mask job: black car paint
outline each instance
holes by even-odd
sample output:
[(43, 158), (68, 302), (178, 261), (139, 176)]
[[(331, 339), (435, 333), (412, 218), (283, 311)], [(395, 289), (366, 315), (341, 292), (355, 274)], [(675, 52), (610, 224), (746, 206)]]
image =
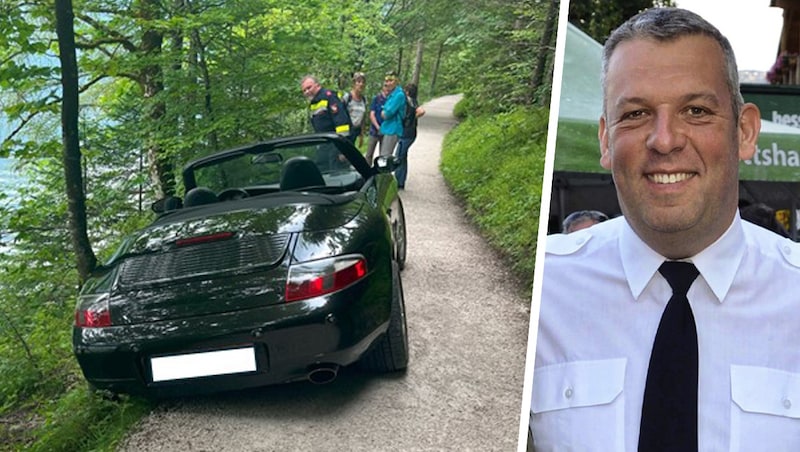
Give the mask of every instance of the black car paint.
[[(76, 356), (90, 384), (99, 389), (153, 395), (181, 394), (239, 388), (306, 379), (316, 364), (348, 365), (358, 360), (387, 329), (391, 310), (394, 246), (391, 205), (396, 205), (397, 189), (392, 175), (369, 168), (360, 156), (348, 155), (367, 180), (357, 193), (334, 195), (319, 193), (279, 193), (177, 210), (159, 218), (149, 227), (125, 241), (113, 258), (84, 286), (84, 297), (97, 293), (107, 296), (114, 325), (105, 328), (73, 328), (73, 343)], [(123, 265), (156, 253), (175, 252), (175, 241), (182, 238), (232, 231), (235, 235), (220, 244), (225, 245), (259, 236), (283, 237), (272, 261), (221, 270), (216, 269), (142, 281), (121, 279)], [(252, 344), (256, 349), (257, 372), (155, 383), (150, 380), (149, 361), (151, 357), (231, 348)], [(343, 254), (360, 254), (367, 260), (368, 276), (341, 291), (309, 299), (285, 303), (283, 290), (290, 265)], [(213, 162), (213, 157), (201, 159), (199, 165)], [(330, 136), (312, 139), (331, 140)], [(141, 271), (147, 272), (147, 262)]]

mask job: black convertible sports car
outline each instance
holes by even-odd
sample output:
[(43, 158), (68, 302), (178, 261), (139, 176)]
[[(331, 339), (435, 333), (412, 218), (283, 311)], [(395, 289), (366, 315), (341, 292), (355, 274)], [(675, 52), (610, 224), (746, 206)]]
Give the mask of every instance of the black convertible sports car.
[(394, 159), (381, 156), (371, 168), (352, 143), (333, 134), (317, 134), (269, 141), (221, 152), (188, 163), (182, 173), (185, 197), (160, 200), (152, 206), (159, 216), (151, 225), (127, 238), (109, 261), (97, 269), (80, 293), (73, 331), (73, 350), (88, 382), (95, 389), (155, 396), (234, 389), (301, 380), (323, 383), (334, 379), (339, 368), (357, 362), (369, 370), (388, 372), (405, 369), (409, 357), (401, 272), (406, 256), (406, 238), (403, 208), (393, 175)]

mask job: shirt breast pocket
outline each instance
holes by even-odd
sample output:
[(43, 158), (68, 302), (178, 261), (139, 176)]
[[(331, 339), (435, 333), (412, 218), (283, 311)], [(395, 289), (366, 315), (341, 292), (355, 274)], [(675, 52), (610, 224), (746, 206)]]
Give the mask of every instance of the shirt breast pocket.
[(625, 375), (626, 358), (604, 360), (578, 361), (541, 367), (534, 370), (531, 410), (531, 426), (536, 451), (587, 451), (591, 450), (624, 451), (624, 401), (623, 387)]
[(731, 380), (731, 451), (739, 451), (768, 450), (772, 452), (781, 451), (800, 451), (800, 374), (769, 368), (749, 366), (732, 365), (730, 370)]

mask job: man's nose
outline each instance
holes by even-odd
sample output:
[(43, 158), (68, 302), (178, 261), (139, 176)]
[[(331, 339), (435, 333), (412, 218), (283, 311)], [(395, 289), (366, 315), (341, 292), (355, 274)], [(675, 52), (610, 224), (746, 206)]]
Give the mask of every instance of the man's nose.
[(667, 154), (683, 148), (686, 142), (686, 131), (683, 123), (679, 118), (674, 115), (662, 112), (654, 115), (652, 122), (652, 128), (648, 136), (646, 144), (648, 148), (658, 153)]

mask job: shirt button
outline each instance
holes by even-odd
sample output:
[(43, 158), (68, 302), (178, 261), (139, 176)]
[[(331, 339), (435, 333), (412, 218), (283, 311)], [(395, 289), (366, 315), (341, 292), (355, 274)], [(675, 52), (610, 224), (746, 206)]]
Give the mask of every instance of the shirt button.
[(783, 249), (784, 254), (789, 255), (791, 254), (791, 248), (788, 246), (784, 246)]
[(573, 395), (573, 389), (571, 388), (567, 388), (564, 392), (564, 394), (565, 398), (570, 399)]
[(576, 240), (576, 244), (580, 245), (584, 243), (586, 239), (583, 237), (581, 237)]
[(785, 409), (790, 409), (792, 405), (791, 400), (787, 399), (789, 398), (784, 398), (782, 402)]

